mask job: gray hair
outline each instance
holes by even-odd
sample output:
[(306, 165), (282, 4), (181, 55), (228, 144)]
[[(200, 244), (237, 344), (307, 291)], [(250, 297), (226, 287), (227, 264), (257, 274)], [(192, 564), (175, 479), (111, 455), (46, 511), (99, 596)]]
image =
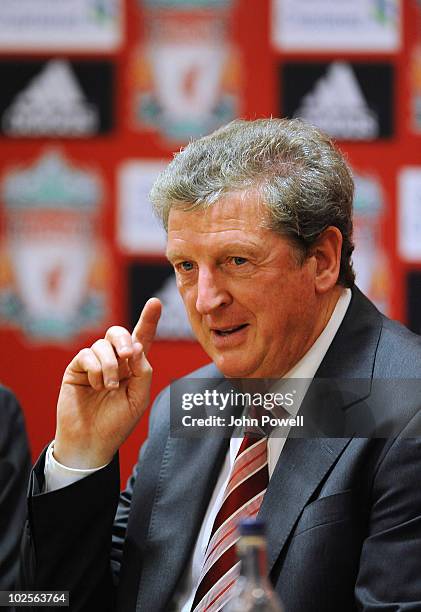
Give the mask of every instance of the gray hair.
[(353, 285), (355, 277), (350, 256), (354, 248), (352, 241), (352, 206), (354, 187), (351, 172), (343, 156), (335, 146), (330, 138), (316, 128), (298, 119), (281, 119), (271, 118), (252, 121), (236, 120), (209, 135), (192, 142), (177, 154), (154, 184), (150, 196), (155, 212), (167, 230), (170, 208), (175, 207), (190, 211), (211, 206), (227, 193), (256, 191), (269, 211), (269, 228), (293, 241), (303, 261), (311, 246), (328, 226), (335, 226), (340, 230), (343, 238), (340, 270), (338, 283), (348, 287)]

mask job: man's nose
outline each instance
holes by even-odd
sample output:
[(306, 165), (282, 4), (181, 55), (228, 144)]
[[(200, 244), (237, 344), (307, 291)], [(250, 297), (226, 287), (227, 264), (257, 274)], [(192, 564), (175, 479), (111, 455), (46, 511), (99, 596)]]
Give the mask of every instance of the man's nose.
[(222, 279), (220, 279), (217, 272), (213, 273), (208, 270), (203, 270), (198, 273), (197, 293), (196, 308), (199, 314), (204, 315), (208, 314), (220, 307), (231, 303), (232, 299), (231, 295), (223, 285)]

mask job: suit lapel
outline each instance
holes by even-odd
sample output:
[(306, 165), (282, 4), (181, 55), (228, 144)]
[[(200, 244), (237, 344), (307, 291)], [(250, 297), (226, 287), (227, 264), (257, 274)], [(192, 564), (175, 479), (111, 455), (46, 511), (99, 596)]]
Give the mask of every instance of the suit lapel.
[(176, 439), (169, 436), (159, 478), (159, 486), (153, 508), (146, 547), (148, 562), (144, 569), (139, 587), (137, 606), (137, 610), (169, 610), (167, 603), (187, 566), (211, 496), (226, 455), (229, 440), (214, 436), (205, 438), (191, 439)]
[(304, 507), (332, 466), (349, 443), (350, 438), (326, 439), (288, 439), (282, 452), (271, 479), (260, 510), (259, 517), (266, 522), (268, 549), (268, 571), (271, 571)]

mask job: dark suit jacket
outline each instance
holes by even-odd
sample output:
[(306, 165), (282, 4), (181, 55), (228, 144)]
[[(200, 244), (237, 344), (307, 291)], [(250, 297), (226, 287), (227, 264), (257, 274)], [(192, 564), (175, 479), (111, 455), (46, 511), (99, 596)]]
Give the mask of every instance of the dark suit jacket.
[(0, 385), (0, 590), (10, 590), (14, 588), (17, 577), (19, 558), (19, 550), (26, 513), (26, 497), (30, 471), (30, 455), (23, 416), (16, 398), (11, 391)]
[[(327, 404), (329, 416), (340, 415), (339, 422), (344, 432), (336, 437), (288, 438), (266, 493), (259, 515), (267, 522), (269, 574), (284, 603), (286, 612), (344, 612), (355, 610), (391, 612), (421, 610), (421, 440), (413, 437), (419, 431), (421, 396), (407, 391), (400, 379), (421, 377), (421, 339), (379, 314), (372, 304), (355, 288), (347, 314), (316, 376), (360, 380), (351, 394), (333, 393)], [(119, 488), (117, 459), (103, 470), (65, 489), (40, 495), (43, 479), (43, 457), (33, 473), (27, 546), (26, 584), (38, 588), (71, 589), (71, 610), (168, 611), (173, 594), (185, 570), (227, 450), (228, 440), (210, 436), (202, 439), (179, 439), (169, 436), (169, 389), (160, 394), (152, 410), (149, 434), (127, 488), (118, 501)], [(388, 415), (386, 425), (395, 420), (403, 431), (401, 437), (356, 437), (355, 413), (369, 414), (370, 436), (386, 424), (377, 422), (383, 408)], [(373, 380), (392, 377), (396, 384), (372, 398)], [(201, 377), (218, 377), (215, 367), (209, 366), (194, 375)], [(323, 422), (315, 426), (323, 431)]]

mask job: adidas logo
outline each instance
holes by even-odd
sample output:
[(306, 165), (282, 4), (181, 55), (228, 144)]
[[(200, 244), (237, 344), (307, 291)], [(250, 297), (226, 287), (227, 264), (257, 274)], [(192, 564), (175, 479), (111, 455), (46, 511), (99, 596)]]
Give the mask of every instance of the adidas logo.
[(93, 105), (86, 101), (85, 97), (69, 63), (63, 60), (51, 60), (45, 66), (43, 70), (30, 81), (24, 90), (19, 93), (3, 114), (2, 127), (4, 133), (11, 136), (64, 136), (73, 137), (88, 136), (98, 131), (99, 121), (98, 111)]
[(175, 277), (171, 274), (165, 281), (156, 295), (162, 302), (164, 309), (158, 325), (157, 332), (157, 338), (164, 339), (194, 339), (191, 327), (188, 320), (187, 315), (176, 284)]
[(333, 62), (329, 67), (325, 76), (318, 80), (312, 91), (304, 97), (298, 110), (294, 113), (294, 117), (300, 117), (317, 126), (335, 138), (343, 140), (373, 140), (379, 135), (379, 121), (376, 113), (368, 106), (352, 68), (349, 64), (342, 62)]

